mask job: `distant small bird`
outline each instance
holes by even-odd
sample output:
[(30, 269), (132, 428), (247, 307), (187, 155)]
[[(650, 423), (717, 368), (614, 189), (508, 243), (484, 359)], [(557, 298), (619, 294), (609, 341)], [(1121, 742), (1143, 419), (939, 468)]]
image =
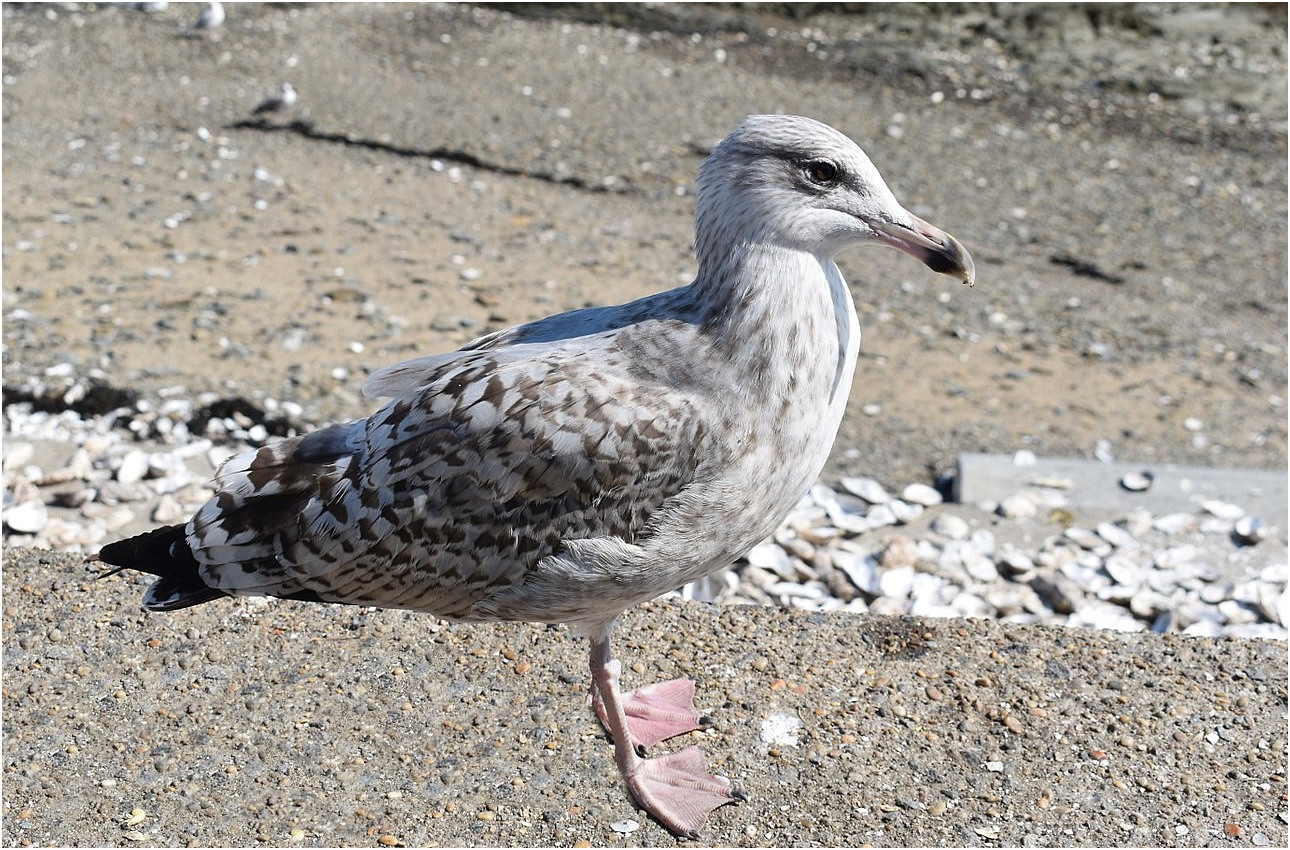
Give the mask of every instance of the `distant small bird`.
[(254, 115), (260, 115), (282, 113), (294, 105), (298, 100), (298, 94), (290, 83), (282, 83), (278, 88), (275, 93), (267, 97), (256, 106), (252, 113)]
[(217, 0), (212, 0), (200, 14), (190, 28), (190, 34), (211, 34), (225, 21), (225, 13), (221, 2)]

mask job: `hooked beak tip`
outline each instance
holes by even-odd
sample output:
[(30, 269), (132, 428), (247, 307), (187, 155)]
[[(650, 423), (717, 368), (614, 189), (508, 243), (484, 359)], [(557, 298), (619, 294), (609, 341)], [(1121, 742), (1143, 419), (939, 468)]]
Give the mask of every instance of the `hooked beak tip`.
[(934, 271), (957, 278), (970, 287), (975, 284), (975, 266), (970, 254), (962, 244), (950, 234), (909, 213), (910, 225), (887, 222), (870, 223), (881, 241), (917, 258)]

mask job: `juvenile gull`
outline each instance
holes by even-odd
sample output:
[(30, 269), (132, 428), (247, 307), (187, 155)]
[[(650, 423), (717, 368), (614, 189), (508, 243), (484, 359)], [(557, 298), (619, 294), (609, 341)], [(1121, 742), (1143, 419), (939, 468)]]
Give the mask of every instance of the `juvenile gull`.
[(290, 83), (282, 83), (274, 92), (259, 103), (252, 112), (253, 115), (260, 115), (284, 112), (296, 103), (299, 95)]
[(196, 19), (183, 33), (190, 36), (204, 34), (210, 37), (214, 37), (214, 31), (221, 26), (225, 19), (225, 13), (222, 3), (217, 0), (211, 0), (199, 14)]
[(102, 548), (102, 561), (159, 575), (144, 595), (144, 607), (165, 612), (235, 594), (412, 609), (463, 621), (516, 620), (571, 623), (589, 634), (592, 705), (614, 742), (616, 763), (631, 794), (648, 812), (676, 834), (694, 836), (713, 809), (744, 796), (724, 777), (710, 775), (699, 748), (644, 759), (647, 747), (704, 725), (693, 705), (694, 682), (681, 679), (622, 692), (609, 643), (612, 624), (622, 610), (721, 569), (772, 532), (821, 471), (844, 412), (861, 337), (851, 293), (833, 259), (843, 249), (871, 243), (890, 245), (917, 257), (933, 270), (973, 282), (973, 262), (958, 241), (902, 208), (865, 154), (840, 132), (809, 118), (751, 115), (714, 149), (700, 170), (695, 243), (700, 272), (692, 284), (616, 306), (581, 309), (489, 334), (454, 352), (418, 358), (375, 371), (363, 390), (391, 400), (369, 417), (248, 451), (227, 461), (214, 477), (215, 494), (186, 525), (167, 526)]

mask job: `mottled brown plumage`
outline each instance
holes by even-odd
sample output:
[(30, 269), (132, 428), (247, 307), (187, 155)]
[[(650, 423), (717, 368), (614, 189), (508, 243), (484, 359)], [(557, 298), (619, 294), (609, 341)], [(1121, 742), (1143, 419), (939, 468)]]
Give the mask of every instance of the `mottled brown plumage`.
[(859, 332), (852, 296), (832, 257), (866, 241), (892, 245), (971, 283), (973, 263), (957, 241), (901, 208), (861, 149), (833, 129), (803, 117), (752, 116), (719, 145), (701, 169), (696, 244), (701, 269), (695, 283), (623, 305), (574, 311), (489, 335), (456, 352), (420, 358), (376, 371), (364, 390), (392, 399), (370, 417), (250, 451), (229, 460), (215, 476), (216, 495), (185, 525), (104, 547), (102, 560), (159, 574), (144, 599), (147, 607), (166, 611), (226, 594), (251, 594), (411, 609), (461, 620), (510, 619), (577, 624), (592, 636), (593, 695), (599, 715), (615, 739), (617, 764), (634, 796), (674, 832), (692, 835), (712, 809), (738, 796), (727, 780), (707, 775), (697, 750), (643, 760), (639, 750), (700, 725), (684, 684), (668, 683), (623, 696), (607, 641), (613, 619), (624, 609), (722, 568), (770, 533), (821, 471), (844, 412), (858, 352)]

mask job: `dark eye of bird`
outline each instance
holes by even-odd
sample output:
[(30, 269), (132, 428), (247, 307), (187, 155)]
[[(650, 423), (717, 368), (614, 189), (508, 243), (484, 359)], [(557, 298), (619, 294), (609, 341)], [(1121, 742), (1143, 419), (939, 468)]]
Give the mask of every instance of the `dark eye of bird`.
[(813, 182), (819, 185), (826, 186), (831, 185), (837, 181), (839, 174), (839, 168), (831, 162), (824, 160), (809, 161), (805, 167), (806, 176)]

